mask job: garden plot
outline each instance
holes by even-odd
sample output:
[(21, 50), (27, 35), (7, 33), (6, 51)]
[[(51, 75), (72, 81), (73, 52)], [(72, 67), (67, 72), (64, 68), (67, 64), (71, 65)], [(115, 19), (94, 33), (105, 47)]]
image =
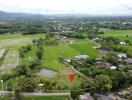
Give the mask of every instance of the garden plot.
[(3, 56), (6, 50), (7, 49), (0, 49), (0, 58)]
[(5, 59), (4, 63), (2, 65), (0, 70), (9, 70), (13, 68), (14, 68), (19, 65), (19, 52), (17, 51), (9, 51), (6, 56)]
[(43, 69), (39, 72), (41, 73), (38, 73), (38, 75), (50, 78), (54, 77), (57, 73), (57, 72), (50, 70), (47, 69)]

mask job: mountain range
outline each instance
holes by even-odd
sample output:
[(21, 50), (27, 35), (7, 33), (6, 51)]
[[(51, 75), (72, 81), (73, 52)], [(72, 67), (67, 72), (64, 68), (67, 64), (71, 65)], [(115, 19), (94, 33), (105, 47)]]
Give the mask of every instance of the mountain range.
[(0, 11), (0, 20), (8, 20), (21, 19), (32, 19), (30, 18), (34, 19), (38, 19), (46, 17), (47, 16), (34, 14), (20, 13), (12, 13), (8, 12)]

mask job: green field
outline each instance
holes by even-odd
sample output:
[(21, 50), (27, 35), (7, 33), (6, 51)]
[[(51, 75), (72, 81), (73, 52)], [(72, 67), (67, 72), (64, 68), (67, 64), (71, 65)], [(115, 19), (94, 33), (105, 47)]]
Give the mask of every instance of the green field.
[(103, 34), (98, 35), (102, 37), (114, 36), (118, 37), (119, 36), (124, 36), (122, 37), (126, 36), (130, 36), (131, 38), (132, 34), (132, 30), (107, 30), (103, 31), (105, 33)]
[(83, 43), (75, 44), (71, 45), (72, 48), (77, 51), (81, 53), (79, 54), (85, 54), (92, 58), (96, 58), (99, 54), (99, 53), (100, 52), (92, 47), (96, 47), (96, 45), (92, 43), (88, 42), (90, 43)]
[(60, 63), (59, 61), (59, 57), (63, 55), (64, 57), (64, 58), (68, 59), (66, 58), (71, 58), (75, 56), (81, 54), (79, 52), (71, 48), (70, 46), (66, 45), (61, 45), (57, 46), (49, 46), (45, 47), (44, 53), (45, 51), (44, 55), (43, 64), (46, 68), (57, 70), (64, 67), (64, 64)]
[(31, 44), (33, 39), (40, 38), (40, 37), (44, 37), (46, 35), (42, 34), (28, 35), (24, 35), (17, 33), (19, 34), (6, 34), (0, 35), (0, 48), (7, 48), (13, 50), (11, 49), (16, 50), (18, 50), (21, 46), (29, 44)]
[[(72, 40), (76, 42), (76, 44), (70, 45), (66, 44), (62, 44), (55, 46), (44, 46), (44, 56), (42, 62), (42, 63), (45, 69), (46, 68), (54, 70), (58, 70), (65, 67), (65, 65), (59, 62), (59, 57), (63, 56), (65, 58), (63, 59), (68, 59), (73, 58), (73, 57), (81, 54), (85, 54), (93, 58), (97, 57), (99, 54), (99, 53), (96, 49), (92, 48), (96, 46), (96, 45), (90, 41), (86, 39), (80, 39), (70, 38), (67, 40)], [(29, 44), (32, 44), (32, 40), (36, 38), (44, 37), (46, 35), (42, 34), (28, 35), (24, 35), (17, 33), (19, 34), (10, 34), (0, 35), (0, 47), (3, 48), (8, 48), (10, 52), (11, 51), (18, 51), (18, 49), (22, 46)], [(26, 53), (25, 57), (21, 58), (20, 60), (20, 64), (28, 64), (28, 63), (36, 58), (36, 53), (37, 49), (34, 47), (32, 47), (32, 50), (30, 52)]]
[[(129, 40), (131, 44), (132, 42), (132, 30), (105, 30), (104, 33), (105, 34), (101, 34), (98, 36), (102, 38), (103, 36), (104, 38), (107, 37), (111, 37), (111, 36), (121, 41), (124, 41)], [(127, 53), (127, 54), (132, 55), (131, 53), (132, 51), (132, 45), (114, 45), (117, 47), (121, 47), (128, 52)]]
[(90, 41), (89, 40), (81, 39), (71, 39), (76, 41), (76, 44), (69, 45), (65, 45), (51, 46), (46, 46), (44, 51), (45, 55), (44, 53), (43, 66), (44, 64), (45, 68), (56, 70), (57, 70), (61, 68), (64, 68), (65, 66), (65, 65), (59, 62), (59, 57), (62, 56), (66, 59), (68, 59), (73, 58), (73, 57), (81, 54), (85, 54), (92, 58), (94, 58), (98, 56), (99, 54), (99, 53), (96, 49), (92, 48), (97, 46), (96, 45)]
[(113, 37), (121, 41), (129, 40), (132, 44), (132, 30), (106, 30), (105, 29), (104, 34), (100, 34), (99, 37)]
[(37, 34), (27, 35), (23, 35), (19, 33), (15, 33), (17, 34), (1, 34), (0, 36), (0, 40), (11, 39), (24, 38), (35, 38), (45, 36), (44, 34)]

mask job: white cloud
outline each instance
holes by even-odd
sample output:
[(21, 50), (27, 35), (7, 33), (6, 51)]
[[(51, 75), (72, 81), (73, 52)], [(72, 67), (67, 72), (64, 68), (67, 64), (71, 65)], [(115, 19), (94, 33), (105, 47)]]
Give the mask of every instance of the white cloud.
[(42, 13), (42, 14), (49, 13), (75, 13), (92, 14), (125, 14), (130, 14), (132, 13), (132, 9), (130, 9), (132, 4), (132, 0), (0, 0), (0, 10), (15, 12), (19, 12)]

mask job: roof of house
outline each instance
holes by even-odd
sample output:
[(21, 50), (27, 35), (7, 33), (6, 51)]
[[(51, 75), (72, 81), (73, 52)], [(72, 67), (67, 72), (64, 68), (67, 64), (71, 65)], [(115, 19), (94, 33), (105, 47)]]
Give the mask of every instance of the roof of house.
[(132, 59), (130, 58), (126, 59), (125, 58), (125, 62), (131, 64), (132, 64)]
[(80, 100), (94, 100), (92, 96), (90, 96), (90, 93), (85, 93), (84, 95), (80, 95)]
[(90, 56), (84, 55), (80, 55), (78, 56), (73, 57), (77, 60), (86, 59)]
[(114, 100), (110, 97), (105, 95), (99, 95), (97, 98), (97, 100)]
[(106, 63), (105, 61), (104, 66), (109, 67), (113, 66), (112, 65), (111, 63), (107, 62)]
[(131, 73), (132, 73), (132, 70), (126, 70)]
[(126, 44), (126, 42), (122, 41), (121, 40), (120, 44)]
[(118, 55), (116, 56), (120, 57), (118, 58), (127, 57), (127, 54), (123, 53), (118, 53)]
[(117, 68), (116, 66), (112, 66), (109, 68), (113, 70)]

